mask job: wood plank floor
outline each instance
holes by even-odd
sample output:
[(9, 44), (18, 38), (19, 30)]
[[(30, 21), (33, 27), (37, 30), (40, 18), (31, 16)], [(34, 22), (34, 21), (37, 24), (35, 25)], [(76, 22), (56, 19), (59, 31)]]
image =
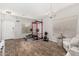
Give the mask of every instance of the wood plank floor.
[(2, 51), (0, 51), (0, 56), (2, 56)]
[(23, 39), (9, 39), (11, 40), (6, 40), (5, 43), (6, 47), (5, 45), (5, 55), (8, 56), (64, 56), (66, 53), (64, 49), (56, 44), (56, 43), (51, 41), (47, 42), (45, 42), (41, 40), (30, 41), (26, 41)]

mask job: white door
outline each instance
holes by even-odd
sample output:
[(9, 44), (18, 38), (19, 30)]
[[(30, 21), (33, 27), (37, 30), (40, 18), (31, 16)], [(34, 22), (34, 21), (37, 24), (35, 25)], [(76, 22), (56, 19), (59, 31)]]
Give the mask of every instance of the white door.
[(3, 34), (2, 32), (3, 36), (2, 34), (3, 38), (4, 39), (13, 39), (15, 36), (14, 37), (15, 33), (15, 29), (14, 31), (15, 23), (13, 22), (8, 20), (4, 20), (6, 21), (3, 21), (2, 26), (2, 30)]
[(22, 34), (21, 36), (22, 32), (21, 34), (22, 30), (21, 21), (20, 20), (16, 20), (15, 25), (15, 37), (18, 38), (22, 38)]

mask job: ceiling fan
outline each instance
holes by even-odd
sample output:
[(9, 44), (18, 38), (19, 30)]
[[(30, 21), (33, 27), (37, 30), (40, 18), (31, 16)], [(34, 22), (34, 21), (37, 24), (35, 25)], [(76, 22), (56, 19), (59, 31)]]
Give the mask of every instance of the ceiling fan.
[(42, 18), (46, 18), (47, 17), (51, 19), (55, 17), (56, 16), (55, 11), (53, 11), (52, 3), (50, 3), (50, 7), (49, 11), (41, 16), (39, 17)]

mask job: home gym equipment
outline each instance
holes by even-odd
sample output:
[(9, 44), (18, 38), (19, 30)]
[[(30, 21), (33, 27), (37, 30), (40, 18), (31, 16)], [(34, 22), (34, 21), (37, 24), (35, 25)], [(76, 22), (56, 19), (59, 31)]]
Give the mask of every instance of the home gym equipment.
[(25, 41), (26, 41), (31, 38), (32, 38), (32, 34), (29, 34), (24, 37)]
[(48, 42), (49, 40), (48, 36), (47, 38), (48, 32), (45, 32), (44, 35), (44, 39), (43, 40)]
[(41, 21), (35, 21), (33, 22), (32, 23), (32, 27), (31, 32), (32, 30), (32, 36), (35, 40), (42, 39), (43, 39), (43, 22)]
[(41, 21), (33, 21), (32, 24), (32, 28), (30, 29), (31, 33), (27, 35), (26, 35), (24, 39), (25, 39), (26, 42), (27, 40), (28, 39), (33, 38), (34, 40), (43, 39), (43, 22)]

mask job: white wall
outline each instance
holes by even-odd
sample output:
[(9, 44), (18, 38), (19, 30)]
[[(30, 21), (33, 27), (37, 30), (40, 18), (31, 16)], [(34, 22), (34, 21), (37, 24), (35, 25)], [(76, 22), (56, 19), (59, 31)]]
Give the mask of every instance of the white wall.
[[(70, 28), (73, 30), (71, 32), (73, 31), (74, 28), (75, 28), (75, 32), (78, 32), (74, 35), (79, 34), (79, 4), (76, 4), (65, 8), (56, 13), (55, 21), (60, 21), (62, 23), (63, 20), (65, 19), (66, 20), (67, 19), (68, 20), (70, 18), (72, 21), (69, 21), (67, 23), (70, 22), (70, 24), (66, 24), (67, 27), (68, 27), (68, 25), (70, 26), (71, 25), (71, 27)], [(66, 23), (65, 21), (63, 23)], [(72, 25), (75, 27), (72, 27)], [(60, 25), (60, 23), (58, 25)], [(65, 26), (63, 26), (65, 28)], [(71, 33), (70, 35), (72, 35)], [(74, 16), (75, 16), (75, 19)], [(72, 25), (71, 25), (72, 22)], [(55, 25), (56, 26), (56, 24)], [(75, 26), (75, 25), (77, 25)], [(76, 27), (76, 26), (78, 26)], [(63, 25), (63, 24), (62, 25)]]
[(17, 19), (17, 18), (10, 15), (6, 15), (2, 14), (2, 16), (0, 16), (2, 19), (2, 39), (9, 39), (18, 38), (19, 37), (20, 39), (21, 35), (21, 22), (16, 22), (16, 20), (20, 20), (21, 19)]
[[(2, 18), (2, 38), (5, 39), (9, 39), (22, 38), (25, 36), (26, 32), (25, 34), (23, 33), (22, 32), (22, 23), (23, 19), (19, 17), (18, 18), (10, 15), (4, 15), (3, 13)], [(23, 22), (28, 25), (27, 23), (29, 22)]]
[(58, 35), (60, 35), (60, 33), (63, 33), (64, 36), (71, 38), (75, 36), (76, 34), (77, 22), (76, 16), (72, 16), (72, 17), (63, 18), (56, 20), (54, 20), (54, 24), (53, 31), (54, 29), (54, 34), (57, 38)]
[(15, 36), (15, 32), (14, 34), (15, 29), (14, 31), (15, 24), (15, 20), (12, 16), (8, 15), (3, 15), (2, 18), (2, 38), (4, 39), (8, 39), (16, 37)]
[(1, 13), (0, 15), (0, 41), (1, 39)]
[(51, 19), (50, 17), (47, 17), (43, 19), (44, 27), (43, 25), (44, 31), (45, 33), (45, 31), (48, 32), (48, 36), (49, 40), (56, 42), (57, 42), (57, 41), (53, 35), (53, 22), (54, 18)]
[[(72, 37), (75, 36), (79, 32), (79, 18), (78, 17), (79, 16), (79, 4), (74, 4), (74, 5), (67, 7), (59, 11), (56, 13), (56, 17), (54, 19), (51, 19), (48, 17), (42, 19), (44, 19), (43, 22), (44, 22), (44, 31), (47, 31), (49, 35), (48, 36), (50, 40), (52, 40), (52, 41), (57, 42), (57, 39), (56, 38), (54, 38), (54, 27), (56, 27), (59, 26), (60, 29), (60, 23), (63, 26), (63, 28), (67, 29), (65, 33), (66, 33), (65, 35), (69, 34), (68, 35), (71, 35), (69, 37)], [(56, 24), (54, 22), (58, 23), (58, 24)], [(68, 31), (71, 33), (68, 33)], [(68, 20), (66, 21), (66, 19)], [(57, 20), (58, 22), (56, 22)], [(65, 26), (63, 24), (65, 24)], [(69, 29), (67, 29), (68, 27)], [(62, 24), (62, 23), (64, 23)], [(68, 26), (68, 25), (70, 25)], [(66, 26), (66, 28), (65, 27)], [(67, 30), (69, 30), (67, 31)], [(72, 30), (70, 31), (70, 30)], [(73, 31), (75, 31), (73, 32)], [(77, 32), (77, 33), (76, 32)], [(73, 34), (73, 35), (72, 35)]]

